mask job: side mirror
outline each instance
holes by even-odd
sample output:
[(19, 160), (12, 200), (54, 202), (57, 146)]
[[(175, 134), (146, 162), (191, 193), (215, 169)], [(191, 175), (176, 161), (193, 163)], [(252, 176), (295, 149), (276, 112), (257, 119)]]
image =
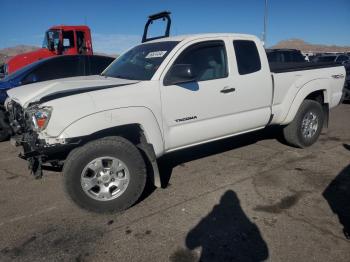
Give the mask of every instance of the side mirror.
[(193, 68), (191, 64), (175, 64), (177, 65), (173, 65), (167, 74), (164, 81), (164, 85), (172, 85), (184, 83), (196, 81), (195, 80), (196, 77), (193, 71)]

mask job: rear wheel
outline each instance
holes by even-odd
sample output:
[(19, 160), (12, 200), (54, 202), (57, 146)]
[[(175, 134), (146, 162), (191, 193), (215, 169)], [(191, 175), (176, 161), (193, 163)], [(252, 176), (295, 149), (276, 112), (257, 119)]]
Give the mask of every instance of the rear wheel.
[(316, 142), (321, 132), (323, 126), (324, 118), (324, 112), (321, 104), (315, 101), (311, 100), (305, 100), (301, 105), (293, 121), (287, 126), (283, 130), (283, 134), (286, 141), (291, 145), (296, 147), (303, 148), (310, 146)]
[(7, 140), (10, 137), (11, 133), (11, 129), (6, 119), (7, 119), (5, 113), (2, 111), (0, 111), (0, 142)]
[(343, 101), (348, 102), (350, 102), (350, 84), (348, 84), (347, 87), (344, 87)]
[(64, 166), (65, 187), (67, 192), (70, 197), (76, 204), (85, 209), (96, 212), (117, 212), (127, 209), (137, 201), (141, 195), (144, 189), (146, 181), (146, 171), (145, 164), (141, 155), (137, 148), (129, 141), (121, 137), (110, 137), (97, 140), (89, 143), (73, 151), (68, 157)]

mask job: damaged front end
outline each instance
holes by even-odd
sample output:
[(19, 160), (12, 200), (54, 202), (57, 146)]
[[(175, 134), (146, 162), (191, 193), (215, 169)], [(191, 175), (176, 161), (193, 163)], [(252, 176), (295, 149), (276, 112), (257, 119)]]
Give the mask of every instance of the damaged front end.
[(19, 155), (19, 157), (28, 161), (28, 166), (35, 178), (41, 178), (43, 174), (43, 163), (48, 163), (55, 167), (59, 167), (63, 158), (67, 155), (68, 149), (72, 147), (76, 143), (66, 143), (66, 141), (62, 141), (55, 143), (48, 143), (47, 139), (40, 138), (40, 134), (46, 127), (51, 116), (52, 108), (48, 107), (39, 107), (39, 105), (30, 105), (27, 109), (23, 109), (21, 105), (12, 100), (6, 103), (6, 108), (9, 114), (9, 119), (12, 130), (15, 135), (11, 139), (11, 143), (15, 146), (22, 146), (22, 151)]
[(19, 157), (28, 161), (29, 167), (33, 175), (37, 178), (42, 178), (42, 166), (44, 154), (43, 149), (44, 149), (44, 145), (43, 141), (38, 138), (38, 134), (35, 123), (33, 121), (35, 116), (35, 112), (39, 107), (35, 106), (28, 108), (28, 110), (24, 110), (21, 105), (12, 100), (5, 102), (6, 109), (9, 115), (9, 121), (14, 135), (11, 139), (11, 143), (15, 146), (22, 146), (23, 150), (19, 155)]

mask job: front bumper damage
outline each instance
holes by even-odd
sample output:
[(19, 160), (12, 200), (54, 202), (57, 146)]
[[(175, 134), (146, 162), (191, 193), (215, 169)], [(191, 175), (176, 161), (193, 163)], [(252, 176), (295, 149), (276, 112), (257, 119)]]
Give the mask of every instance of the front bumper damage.
[(35, 178), (41, 178), (43, 174), (44, 164), (48, 164), (52, 167), (57, 167), (61, 166), (64, 160), (72, 149), (80, 144), (81, 140), (79, 139), (70, 139), (62, 141), (59, 143), (47, 143), (44, 139), (40, 139), (38, 133), (33, 128), (30, 115), (27, 114), (19, 104), (13, 103), (7, 107), (10, 123), (13, 133), (15, 134), (11, 139), (11, 143), (15, 146), (22, 147), (22, 151), (19, 155), (19, 157), (28, 161), (28, 167)]
[(47, 169), (50, 167), (44, 164), (49, 164), (51, 168), (54, 167), (58, 168), (62, 166), (63, 162), (66, 158), (70, 151), (81, 144), (81, 139), (70, 139), (63, 144), (47, 144), (45, 140), (39, 139), (37, 134), (34, 132), (30, 132), (17, 135), (11, 138), (11, 143), (15, 146), (22, 147), (22, 151), (19, 155), (19, 157), (27, 161), (28, 161), (28, 167), (31, 172), (37, 179), (42, 178), (43, 174), (43, 170)]
[(36, 178), (41, 178), (42, 176), (42, 163), (43, 151), (41, 150), (41, 146), (39, 146), (37, 142), (36, 144), (36, 139), (34, 135), (29, 135), (29, 133), (25, 133), (22, 135), (17, 135), (11, 138), (11, 143), (15, 146), (22, 146), (22, 151), (19, 155), (19, 157), (28, 161), (28, 167), (31, 171), (31, 172), (35, 177)]

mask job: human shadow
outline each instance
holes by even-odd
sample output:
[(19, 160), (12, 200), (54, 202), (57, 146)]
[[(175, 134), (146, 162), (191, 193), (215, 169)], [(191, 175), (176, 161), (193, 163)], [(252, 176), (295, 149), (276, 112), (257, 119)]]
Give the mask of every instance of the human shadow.
[(201, 252), (200, 261), (209, 261), (213, 262), (218, 261), (222, 262), (227, 261), (265, 261), (269, 256), (268, 246), (262, 237), (258, 228), (254, 223), (252, 223), (241, 208), (239, 199), (234, 191), (228, 190), (221, 198), (220, 203), (214, 206), (213, 210), (194, 227), (188, 234), (186, 238), (186, 247), (191, 250), (201, 247)]
[(324, 198), (326, 199), (329, 205), (332, 210), (338, 217), (339, 221), (343, 227), (343, 232), (345, 237), (350, 240), (350, 164), (340, 172), (337, 176), (327, 187), (323, 193)]
[(158, 160), (158, 164), (161, 177), (161, 182), (163, 189), (167, 186), (171, 177), (172, 171), (176, 166), (195, 160), (209, 156), (218, 154), (235, 149), (257, 143), (259, 141), (270, 139), (277, 139), (280, 143), (286, 144), (282, 136), (282, 132), (280, 126), (271, 126), (261, 130), (228, 138), (208, 143), (177, 151), (167, 154)]
[(348, 144), (343, 144), (343, 147), (348, 150), (350, 151), (350, 145)]

